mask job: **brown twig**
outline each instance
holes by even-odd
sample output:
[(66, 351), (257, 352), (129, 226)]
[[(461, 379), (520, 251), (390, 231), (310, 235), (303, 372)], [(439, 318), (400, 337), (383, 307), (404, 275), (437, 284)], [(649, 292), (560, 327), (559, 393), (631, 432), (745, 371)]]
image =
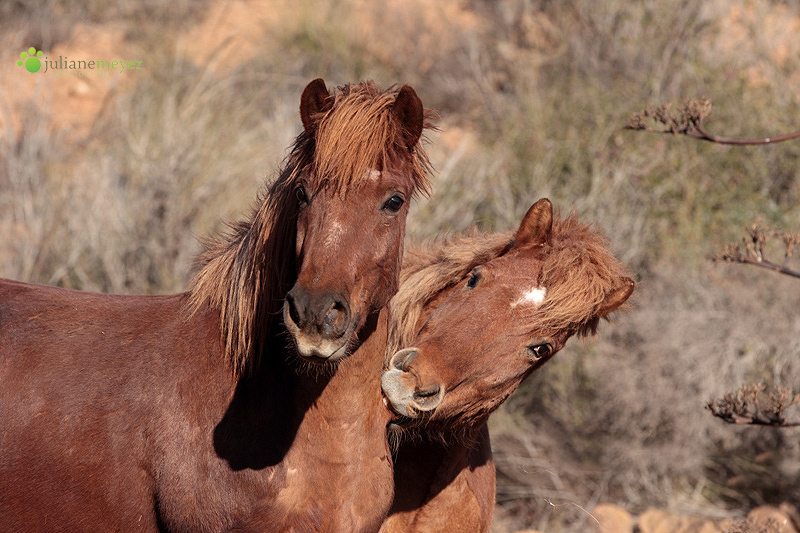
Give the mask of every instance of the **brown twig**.
[[(654, 133), (682, 134), (703, 140), (720, 144), (737, 145), (760, 145), (800, 138), (800, 131), (769, 137), (746, 139), (717, 136), (707, 132), (703, 126), (703, 122), (711, 115), (712, 104), (710, 99), (703, 98), (701, 99), (684, 99), (678, 111), (673, 111), (671, 104), (649, 105), (645, 110), (635, 113), (629, 118), (624, 127), (626, 129), (641, 130)], [(667, 127), (660, 129), (646, 125), (653, 122), (657, 123)]]
[[(794, 277), (800, 278), (800, 271), (789, 268), (788, 263), (800, 243), (800, 233), (795, 233), (777, 230), (772, 230), (757, 220), (753, 225), (746, 229), (748, 235), (742, 239), (742, 244), (734, 243), (726, 245), (721, 252), (714, 257), (714, 261), (721, 261), (746, 264), (768, 269), (776, 272)], [(765, 252), (765, 245), (770, 239), (779, 236), (783, 240), (784, 248), (784, 259), (781, 265), (767, 258)]]
[(769, 394), (768, 407), (762, 408), (759, 403), (759, 397), (765, 390), (764, 385), (759, 384), (743, 385), (739, 390), (727, 393), (720, 399), (710, 401), (706, 407), (715, 416), (728, 423), (736, 424), (760, 425), (785, 428), (800, 426), (800, 422), (788, 422), (783, 415), (786, 409), (800, 402), (800, 397), (793, 394), (790, 390), (780, 387)]

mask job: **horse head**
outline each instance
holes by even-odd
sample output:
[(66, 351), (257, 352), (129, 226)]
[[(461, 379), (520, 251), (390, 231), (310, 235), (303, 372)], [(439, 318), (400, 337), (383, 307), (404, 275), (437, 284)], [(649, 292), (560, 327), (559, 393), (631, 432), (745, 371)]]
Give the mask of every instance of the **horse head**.
[(599, 320), (620, 307), (632, 295), (634, 283), (604, 245), (604, 240), (595, 232), (573, 219), (555, 222), (551, 202), (543, 198), (530, 208), (516, 231), (497, 256), (476, 265), (459, 281), (428, 300), (420, 315), (409, 347), (399, 350), (389, 358), (382, 379), (383, 394), (392, 410), (408, 419), (423, 419), (427, 425), (437, 421), (450, 429), (476, 427), (513, 392), (522, 381), (556, 354), (572, 335), (594, 332)]
[(296, 203), (296, 281), (286, 296), (283, 311), (284, 324), (292, 337), (299, 355), (310, 362), (331, 362), (348, 355), (368, 315), (386, 305), (397, 290), (409, 202), (416, 192), (428, 188), (425, 176), (427, 161), (418, 145), (425, 125), (425, 113), (420, 99), (411, 87), (403, 86), (398, 90), (381, 91), (371, 82), (346, 86), (330, 94), (322, 80), (315, 80), (306, 87), (301, 98), (300, 112), (304, 129), (301, 145), (306, 152), (305, 161), (297, 166), (291, 181), (291, 202)]

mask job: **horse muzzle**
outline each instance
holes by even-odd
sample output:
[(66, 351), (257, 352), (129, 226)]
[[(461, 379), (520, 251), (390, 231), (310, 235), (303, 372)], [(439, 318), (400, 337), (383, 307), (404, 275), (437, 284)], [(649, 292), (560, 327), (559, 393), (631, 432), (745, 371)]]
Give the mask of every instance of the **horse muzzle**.
[(417, 348), (406, 348), (395, 353), (390, 360), (388, 367), (382, 374), (381, 383), (383, 393), (391, 410), (398, 414), (408, 418), (418, 418), (435, 410), (444, 397), (445, 391), (443, 386), (438, 383), (423, 385), (418, 374), (411, 368), (411, 364), (419, 354)]
[(312, 294), (300, 286), (296, 286), (287, 294), (283, 308), (284, 323), (288, 332), (292, 335), (298, 354), (307, 360), (318, 363), (335, 361), (347, 355), (350, 342), (356, 328), (347, 299), (340, 294), (328, 292), (320, 294)]

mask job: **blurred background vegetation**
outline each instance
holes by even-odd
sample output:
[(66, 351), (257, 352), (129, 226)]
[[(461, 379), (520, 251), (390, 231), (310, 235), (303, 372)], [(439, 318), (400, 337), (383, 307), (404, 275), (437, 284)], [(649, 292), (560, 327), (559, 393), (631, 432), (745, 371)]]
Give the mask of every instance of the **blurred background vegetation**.
[[(705, 128), (722, 136), (757, 137), (800, 130), (800, 3), (796, 0), (643, 0), (638, 2), (575, 0), (312, 1), (122, 0), (49, 0), (36, 4), (6, 0), (0, 8), (0, 276), (88, 290), (129, 293), (164, 293), (182, 290), (190, 276), (199, 239), (249, 212), (258, 189), (274, 175), (300, 126), (297, 110), (301, 90), (312, 78), (323, 77), (330, 87), (370, 77), (383, 86), (408, 82), (441, 117), (427, 149), (436, 168), (433, 198), (418, 201), (409, 219), (409, 235), (416, 240), (473, 226), (501, 231), (513, 227), (533, 201), (548, 196), (564, 213), (573, 211), (606, 231), (617, 254), (637, 273), (638, 285), (631, 310), (602, 327), (595, 341), (573, 341), (555, 360), (529, 379), (491, 421), (498, 472), (497, 533), (532, 527), (550, 531), (583, 531), (591, 520), (587, 511), (599, 502), (614, 502), (634, 513), (655, 506), (713, 517), (739, 516), (758, 503), (800, 503), (800, 444), (797, 430), (725, 426), (703, 409), (707, 401), (750, 380), (797, 390), (800, 385), (800, 283), (759, 269), (709, 261), (726, 243), (738, 240), (757, 217), (770, 226), (800, 230), (800, 141), (753, 147), (720, 146), (682, 137), (623, 130), (627, 118), (647, 105), (708, 96), (715, 106)], [(143, 60), (142, 69), (100, 78), (57, 77), (26, 72), (15, 64), (21, 51), (33, 46), (49, 57)]]

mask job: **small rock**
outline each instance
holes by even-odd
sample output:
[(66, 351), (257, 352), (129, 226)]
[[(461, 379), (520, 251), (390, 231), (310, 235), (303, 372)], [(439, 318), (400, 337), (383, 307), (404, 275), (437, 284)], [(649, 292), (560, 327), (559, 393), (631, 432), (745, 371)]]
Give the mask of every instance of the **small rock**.
[(611, 504), (599, 504), (592, 510), (591, 514), (597, 521), (597, 529), (598, 533), (633, 533), (633, 520), (630, 514), (619, 506)]
[(695, 517), (674, 515), (664, 510), (653, 509), (649, 509), (639, 516), (639, 529), (640, 533), (720, 533), (724, 531), (711, 520)]
[(767, 531), (770, 533), (798, 533), (792, 521), (790, 514), (778, 508), (770, 506), (761, 506), (755, 508), (748, 513), (747, 518), (747, 522), (758, 531)]

